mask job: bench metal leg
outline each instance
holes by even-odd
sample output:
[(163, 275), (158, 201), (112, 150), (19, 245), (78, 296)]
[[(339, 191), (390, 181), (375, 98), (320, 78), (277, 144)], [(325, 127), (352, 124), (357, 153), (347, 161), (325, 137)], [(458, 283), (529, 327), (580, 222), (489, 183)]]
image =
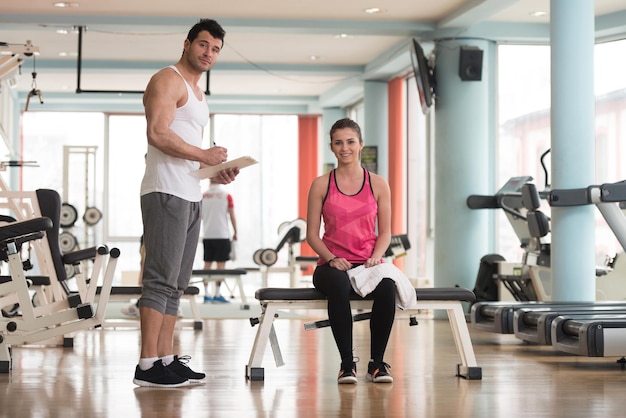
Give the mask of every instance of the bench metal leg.
[(0, 373), (9, 373), (12, 367), (11, 351), (11, 347), (3, 341), (0, 344)]
[[(306, 322), (304, 325), (304, 329), (308, 331), (331, 326), (330, 325), (330, 320), (326, 319), (327, 320), (322, 320), (311, 322)], [(352, 321), (355, 322), (371, 319), (371, 312), (362, 313), (356, 314), (352, 316)]]
[(264, 375), (262, 366), (262, 362), (268, 340), (270, 342), (277, 368), (285, 364), (284, 363), (274, 328), (273, 322), (277, 313), (277, 308), (270, 304), (266, 304), (263, 308), (263, 312), (259, 321), (258, 328), (248, 363), (246, 367), (246, 377), (251, 380), (264, 380)]
[(189, 302), (193, 318), (193, 326), (194, 330), (202, 330), (203, 324), (199, 309), (196, 302), (195, 295), (191, 295), (187, 297), (182, 297)]
[(250, 308), (249, 304), (248, 304), (243, 285), (242, 281), (241, 276), (237, 278), (237, 285), (239, 289), (241, 301), (242, 301), (242, 309), (247, 310), (251, 309)]
[(461, 359), (461, 364), (457, 365), (457, 376), (465, 378), (469, 380), (478, 380), (482, 379), (482, 368), (478, 367), (464, 313), (461, 303), (457, 303), (451, 308), (447, 309), (448, 316), (457, 351)]

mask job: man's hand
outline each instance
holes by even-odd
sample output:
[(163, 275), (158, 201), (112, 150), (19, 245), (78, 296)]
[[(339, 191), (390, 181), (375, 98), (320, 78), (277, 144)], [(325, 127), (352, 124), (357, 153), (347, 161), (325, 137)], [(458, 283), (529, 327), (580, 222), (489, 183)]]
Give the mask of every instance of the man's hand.
[(213, 179), (211, 180), (220, 184), (228, 184), (235, 180), (236, 177), (239, 173), (239, 168), (230, 168), (218, 172), (215, 177), (211, 178)]
[(203, 150), (204, 156), (202, 163), (207, 164), (213, 166), (220, 164), (227, 161), (227, 149), (223, 147), (219, 146), (215, 146), (208, 149)]

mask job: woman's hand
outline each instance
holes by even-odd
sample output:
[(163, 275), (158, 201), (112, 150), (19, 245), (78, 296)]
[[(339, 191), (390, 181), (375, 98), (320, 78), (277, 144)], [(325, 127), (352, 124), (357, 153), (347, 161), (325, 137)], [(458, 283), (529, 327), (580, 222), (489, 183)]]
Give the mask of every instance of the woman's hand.
[(365, 261), (364, 266), (367, 268), (372, 267), (374, 266), (382, 263), (382, 259), (378, 258), (370, 258)]
[(344, 258), (340, 258), (336, 257), (329, 262), (330, 267), (332, 267), (338, 270), (345, 271), (346, 271), (352, 268), (352, 264), (349, 262)]

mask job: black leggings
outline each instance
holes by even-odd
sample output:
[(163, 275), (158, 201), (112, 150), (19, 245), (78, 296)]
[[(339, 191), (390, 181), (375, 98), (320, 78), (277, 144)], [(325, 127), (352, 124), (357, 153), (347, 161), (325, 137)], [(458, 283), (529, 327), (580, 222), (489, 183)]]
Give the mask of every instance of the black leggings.
[[(356, 295), (350, 283), (347, 273), (331, 267), (326, 263), (316, 268), (313, 275), (313, 285), (320, 291), (325, 294), (328, 300), (328, 313), (331, 329), (341, 357), (342, 364), (351, 364), (353, 360), (353, 341), (352, 336), (353, 326), (350, 299), (351, 295)], [(394, 281), (388, 278), (384, 278), (371, 294), (374, 300), (370, 320), (370, 343), (371, 357), (374, 361), (382, 362), (395, 317), (396, 303), (396, 290)]]

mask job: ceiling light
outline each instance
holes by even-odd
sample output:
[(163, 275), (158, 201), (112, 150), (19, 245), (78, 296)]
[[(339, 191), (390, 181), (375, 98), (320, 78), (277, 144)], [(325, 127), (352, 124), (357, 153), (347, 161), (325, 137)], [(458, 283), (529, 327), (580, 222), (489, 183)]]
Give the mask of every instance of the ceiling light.
[(335, 35), (334, 38), (339, 39), (344, 39), (351, 38), (352, 36), (348, 34), (343, 33), (341, 34)]
[(547, 15), (547, 13), (543, 11), (533, 11), (529, 13), (530, 16), (535, 17), (542, 17)]
[(66, 29), (57, 29), (56, 32), (58, 34), (65, 35), (69, 33), (70, 32)]
[(376, 7), (370, 7), (372, 8), (368, 8), (364, 9), (364, 12), (368, 14), (374, 14), (381, 13), (384, 11), (380, 8)]
[(309, 60), (314, 61), (319, 60), (320, 58), (320, 56), (312, 55), (310, 57), (309, 55)]
[(78, 7), (79, 5), (79, 3), (75, 2), (55, 2), (53, 5), (58, 8), (65, 8)]

